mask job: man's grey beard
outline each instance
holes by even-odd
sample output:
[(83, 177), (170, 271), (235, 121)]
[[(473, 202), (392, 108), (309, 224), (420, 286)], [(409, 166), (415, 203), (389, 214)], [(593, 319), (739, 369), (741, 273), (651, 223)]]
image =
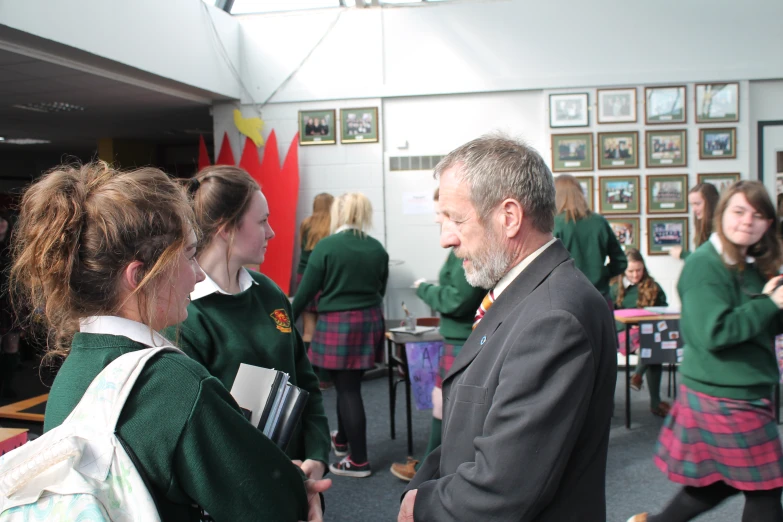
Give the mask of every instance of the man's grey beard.
[(472, 270), (465, 270), (466, 279), (471, 286), (488, 289), (492, 289), (503, 276), (507, 273), (513, 257), (513, 254), (502, 249), (501, 245), (495, 244), (488, 238), (487, 244), (496, 248), (495, 250), (490, 250), (486, 252), (482, 252), (476, 257), (470, 259)]

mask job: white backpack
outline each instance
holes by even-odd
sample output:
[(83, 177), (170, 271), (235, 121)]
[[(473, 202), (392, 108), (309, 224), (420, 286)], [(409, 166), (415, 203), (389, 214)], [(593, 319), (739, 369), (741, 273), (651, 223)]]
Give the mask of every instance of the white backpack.
[(116, 425), (124, 405), (139, 375), (150, 358), (162, 351), (180, 351), (170, 346), (139, 350), (125, 354), (110, 364), (93, 380), (82, 399), (62, 424), (30, 442), (0, 458), (0, 522), (88, 520), (92, 522), (160, 522), (155, 504), (142, 478), (115, 433)]

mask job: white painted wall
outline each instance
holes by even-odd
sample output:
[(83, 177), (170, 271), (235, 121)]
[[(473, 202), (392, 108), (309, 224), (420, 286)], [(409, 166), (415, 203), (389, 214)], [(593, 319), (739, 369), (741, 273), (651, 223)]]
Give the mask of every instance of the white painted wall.
[[(545, 136), (543, 130), (546, 115), (541, 91), (521, 91), (505, 93), (483, 93), (467, 95), (432, 96), (399, 98), (384, 100), (383, 132), (387, 230), (386, 247), (392, 260), (405, 261), (391, 267), (387, 298), (391, 318), (401, 316), (399, 303), (403, 300), (415, 316), (430, 316), (430, 309), (416, 297), (411, 285), (418, 277), (437, 281), (438, 273), (448, 253), (439, 246), (439, 227), (434, 222), (434, 215), (406, 215), (403, 211), (402, 199), (405, 192), (425, 192), (431, 195), (437, 185), (430, 171), (389, 171), (389, 156), (443, 155), (466, 142), (488, 132), (501, 131), (523, 139), (538, 150), (543, 150)], [(397, 148), (407, 142), (408, 149)]]
[(239, 60), (240, 32), (239, 21), (219, 9), (207, 6), (200, 0), (71, 0), (65, 1), (43, 0), (0, 0), (0, 24), (21, 31), (75, 48), (222, 96), (239, 99), (240, 88), (215, 43), (209, 19), (213, 20), (229, 57), (238, 68)]
[[(241, 22), (248, 35), (245, 70), (255, 67), (272, 70), (248, 77), (252, 92), (272, 93), (286, 76), (294, 71), (314, 42), (329, 32), (321, 45), (272, 101), (281, 102), (353, 97), (379, 97), (583, 86), (774, 78), (783, 78), (783, 62), (779, 57), (783, 36), (777, 21), (783, 18), (783, 4), (778, 0), (763, 0), (741, 3), (730, 0), (716, 0), (710, 3), (662, 0), (654, 4), (634, 2), (619, 5), (611, 0), (539, 2), (528, 0), (502, 0), (498, 1), (439, 3), (393, 8), (348, 9), (330, 31), (340, 9), (243, 17)], [(730, 35), (731, 45), (710, 46), (716, 35)]]
[[(383, 191), (383, 153), (381, 143), (365, 144), (303, 146), (299, 148), (299, 165), (300, 185), (297, 212), (297, 233), (294, 266), (298, 265), (299, 249), (298, 224), (311, 213), (313, 197), (322, 192), (327, 192), (337, 196), (347, 192), (361, 192), (369, 198), (373, 208), (373, 225), (372, 236), (385, 244), (385, 201)], [(277, 139), (281, 165), (298, 129), (298, 110), (336, 109), (338, 119), (340, 108), (356, 107), (356, 101), (337, 101), (302, 104), (277, 104), (268, 106), (263, 112), (265, 124), (262, 132), (266, 140), (273, 129)], [(214, 106), (215, 142), (217, 155), (224, 132), (228, 134), (237, 163), (241, 156), (240, 144), (244, 147), (245, 139), (240, 136), (233, 123), (234, 104), (225, 103)], [(245, 105), (242, 110), (244, 117), (255, 117), (259, 114), (250, 106)], [(381, 106), (380, 99), (362, 100), (361, 106)], [(275, 217), (270, 215), (270, 223), (274, 229)], [(380, 121), (384, 121), (383, 111), (379, 112)]]

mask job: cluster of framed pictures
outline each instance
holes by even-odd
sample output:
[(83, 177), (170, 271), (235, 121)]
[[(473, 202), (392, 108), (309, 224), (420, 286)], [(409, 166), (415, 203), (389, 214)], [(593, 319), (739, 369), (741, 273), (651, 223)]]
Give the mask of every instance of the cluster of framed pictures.
[[(739, 122), (739, 82), (725, 83), (695, 84), (695, 123)], [(645, 87), (644, 105), (645, 125), (686, 123), (687, 118), (686, 101), (686, 85), (666, 86)], [(598, 124), (631, 123), (637, 122), (637, 88), (622, 88), (620, 89), (597, 89), (597, 120)], [(550, 128), (589, 126), (589, 100), (588, 93), (566, 93), (564, 94), (550, 94)]]
[[(577, 134), (552, 134), (552, 172), (590, 171), (594, 169), (593, 154), (593, 133), (581, 133)], [(673, 167), (687, 167), (687, 133), (685, 129), (672, 130), (649, 130), (645, 132), (646, 152), (645, 164), (647, 168)], [(599, 170), (639, 168), (639, 131), (624, 131), (622, 132), (599, 132), (597, 147), (598, 158), (597, 165)], [(727, 159), (736, 158), (736, 128), (699, 128), (700, 159)]]
[[(640, 214), (642, 210), (642, 193), (641, 176), (636, 175), (628, 176), (599, 176), (598, 181), (598, 213), (605, 215), (623, 248), (633, 247), (639, 249), (641, 218), (634, 216), (615, 216), (619, 214)], [(646, 209), (648, 214), (675, 214), (688, 212), (688, 174), (678, 174), (676, 175), (650, 175), (646, 177)], [(673, 246), (686, 246), (688, 242), (688, 216), (647, 217), (647, 255), (666, 255)], [(719, 192), (740, 179), (739, 173), (721, 173), (717, 174), (698, 174), (698, 183), (710, 183), (715, 185)], [(595, 179), (591, 176), (575, 176), (582, 188), (590, 209), (594, 210)]]
[[(647, 255), (667, 255), (670, 250), (675, 247), (684, 247), (688, 246), (689, 218), (685, 217), (653, 217), (647, 218)], [(640, 249), (641, 217), (617, 217), (607, 219), (618, 240), (624, 249), (631, 248)]]
[[(361, 143), (373, 143), (379, 141), (379, 135), (378, 110), (377, 107), (340, 109), (339, 130), (340, 143), (346, 144)], [(328, 145), (337, 143), (338, 127), (335, 109), (321, 110), (299, 111), (299, 145)]]

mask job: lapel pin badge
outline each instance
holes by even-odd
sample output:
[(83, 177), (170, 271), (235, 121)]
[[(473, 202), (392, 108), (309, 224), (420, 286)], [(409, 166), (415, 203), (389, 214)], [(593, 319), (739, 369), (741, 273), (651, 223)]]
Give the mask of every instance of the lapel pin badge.
[(486, 341), (486, 336), (483, 336), (481, 340), (480, 341), (480, 345), (484, 345)]

